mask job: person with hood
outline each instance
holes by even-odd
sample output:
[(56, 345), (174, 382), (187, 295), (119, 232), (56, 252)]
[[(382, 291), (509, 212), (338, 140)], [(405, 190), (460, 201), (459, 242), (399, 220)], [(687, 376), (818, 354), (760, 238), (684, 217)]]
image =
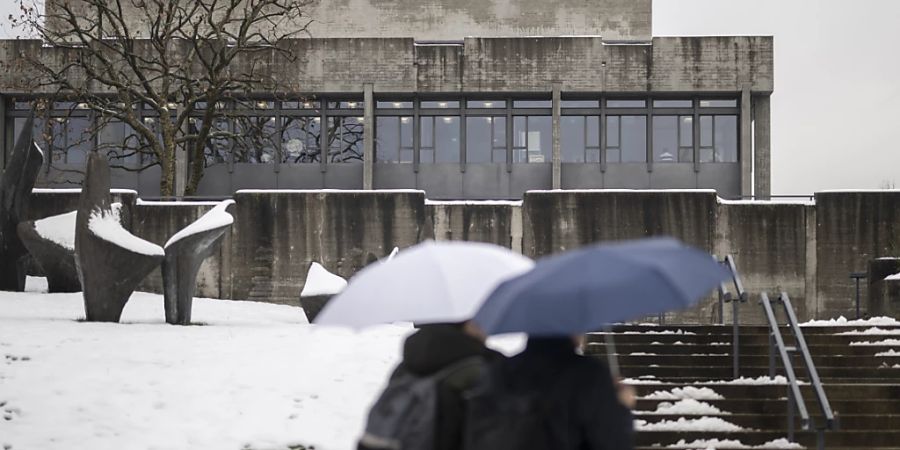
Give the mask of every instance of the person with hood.
[(577, 351), (583, 342), (583, 336), (569, 337), (530, 337), (525, 350), (517, 355), (494, 364), (482, 379), (469, 397), (465, 444), (465, 450), (633, 450), (633, 418), (630, 410), (635, 404), (634, 389), (613, 380), (609, 368), (599, 359), (579, 355)]
[[(420, 378), (435, 377), (436, 397), (436, 410), (433, 427), (434, 441), (433, 450), (459, 450), (462, 446), (463, 427), (465, 416), (465, 394), (479, 378), (484, 367), (503, 358), (502, 354), (485, 347), (486, 337), (473, 322), (458, 323), (436, 324), (422, 325), (419, 330), (407, 338), (403, 347), (402, 361), (391, 375), (388, 387), (396, 380), (405, 375)], [(382, 449), (379, 442), (370, 440), (365, 434), (358, 444), (358, 450)]]

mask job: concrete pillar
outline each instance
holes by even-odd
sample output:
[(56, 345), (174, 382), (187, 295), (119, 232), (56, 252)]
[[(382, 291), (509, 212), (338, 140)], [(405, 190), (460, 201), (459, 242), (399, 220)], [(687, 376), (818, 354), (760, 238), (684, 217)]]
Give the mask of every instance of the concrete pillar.
[(768, 199), (771, 194), (771, 126), (770, 95), (753, 97), (754, 103), (753, 108), (755, 129), (754, 130), (754, 139), (755, 143), (754, 154), (754, 190), (756, 197), (764, 199)]
[(741, 195), (747, 197), (752, 196), (752, 166), (753, 162), (752, 145), (752, 114), (750, 85), (744, 85), (741, 94), (740, 144), (741, 184)]
[(561, 83), (553, 83), (552, 92), (552, 189), (561, 189)]
[(809, 319), (820, 319), (819, 311), (825, 307), (820, 302), (817, 292), (817, 218), (816, 207), (813, 205), (804, 206), (805, 210), (806, 243), (805, 250), (806, 255), (805, 260), (805, 285), (806, 313)]
[(0, 126), (0, 152), (0, 170), (5, 169), (6, 165), (7, 155), (8, 150), (12, 148), (12, 138), (10, 130), (12, 130), (11, 121), (8, 121), (6, 117), (6, 100), (5, 96), (0, 95), (0, 120), (2, 120), (2, 126)]
[(374, 135), (375, 123), (373, 90), (374, 90), (373, 84), (367, 82), (364, 86), (364, 156), (363, 179), (363, 189), (369, 190), (373, 189), (375, 151), (374, 146)]
[(523, 213), (524, 205), (511, 206), (510, 234), (511, 242), (511, 250), (519, 254), (523, 254)]

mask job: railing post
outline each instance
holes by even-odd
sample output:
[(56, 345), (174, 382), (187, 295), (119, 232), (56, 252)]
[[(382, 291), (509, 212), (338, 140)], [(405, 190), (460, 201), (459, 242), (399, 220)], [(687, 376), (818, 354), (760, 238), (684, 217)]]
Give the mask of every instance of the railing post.
[(733, 315), (733, 378), (739, 378), (740, 344), (739, 321), (739, 311), (737, 299), (732, 301)]
[(861, 319), (860, 308), (860, 279), (866, 279), (868, 274), (865, 272), (853, 272), (849, 277), (855, 280), (856, 289), (855, 308), (856, 315), (856, 319)]
[(775, 339), (774, 335), (771, 331), (769, 334), (769, 344), (768, 348), (769, 352), (769, 377), (774, 379), (776, 370), (776, 366), (775, 343)]
[(788, 391), (788, 437), (789, 441), (794, 442), (795, 430), (795, 399), (792, 390), (789, 385), (787, 389)]

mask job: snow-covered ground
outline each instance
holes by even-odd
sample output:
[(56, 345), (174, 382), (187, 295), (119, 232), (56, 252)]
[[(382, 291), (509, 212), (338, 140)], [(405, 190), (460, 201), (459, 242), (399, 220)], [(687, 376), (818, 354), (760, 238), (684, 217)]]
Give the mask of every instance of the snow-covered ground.
[[(310, 326), (301, 308), (248, 302), (194, 299), (193, 318), (200, 326), (165, 325), (162, 296), (136, 292), (124, 310), (121, 324), (80, 322), (84, 316), (81, 294), (12, 293), (0, 291), (0, 418), (0, 447), (5, 450), (56, 449), (285, 449), (292, 444), (313, 445), (318, 450), (353, 450), (369, 406), (398, 360), (403, 338), (413, 331), (411, 326), (394, 325), (369, 328), (357, 333), (349, 330)], [(489, 345), (508, 354), (519, 352), (524, 344), (523, 336), (494, 338)], [(29, 290), (46, 290), (46, 280), (29, 278)]]

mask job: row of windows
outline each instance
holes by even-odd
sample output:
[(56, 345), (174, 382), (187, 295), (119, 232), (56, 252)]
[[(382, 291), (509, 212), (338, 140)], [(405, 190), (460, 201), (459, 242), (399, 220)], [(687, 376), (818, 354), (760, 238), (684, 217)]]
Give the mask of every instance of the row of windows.
[[(738, 127), (737, 102), (733, 99), (693, 99), (652, 99), (563, 100), (560, 127), (561, 159), (569, 163), (623, 163), (636, 162), (683, 163), (736, 162), (738, 158)], [(549, 100), (401, 100), (375, 102), (375, 126), (376, 162), (388, 163), (452, 163), (543, 163), (552, 161), (552, 123)], [(363, 161), (364, 118), (362, 101), (344, 100), (277, 101), (257, 100), (227, 103), (228, 117), (218, 118), (212, 128), (229, 136), (210, 139), (204, 152), (207, 165), (227, 163), (279, 163), (295, 164), (322, 163), (351, 163)], [(105, 123), (96, 134), (92, 114), (80, 103), (58, 102), (35, 123), (35, 135), (42, 146), (50, 150), (54, 163), (83, 164), (87, 152), (96, 145), (126, 165), (148, 164), (154, 160), (143, 141), (128, 125), (117, 122)], [(22, 111), (31, 107), (29, 102), (13, 102), (12, 115), (17, 136), (25, 121)], [(136, 108), (151, 129), (159, 119), (150, 108)], [(188, 132), (195, 132), (203, 124), (199, 116), (191, 119)], [(201, 111), (207, 106), (198, 102), (197, 107)]]

